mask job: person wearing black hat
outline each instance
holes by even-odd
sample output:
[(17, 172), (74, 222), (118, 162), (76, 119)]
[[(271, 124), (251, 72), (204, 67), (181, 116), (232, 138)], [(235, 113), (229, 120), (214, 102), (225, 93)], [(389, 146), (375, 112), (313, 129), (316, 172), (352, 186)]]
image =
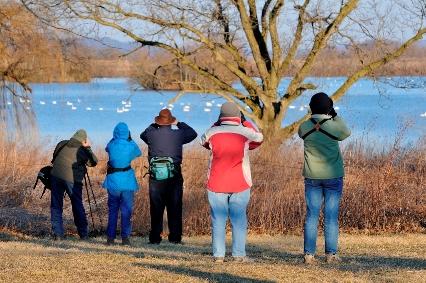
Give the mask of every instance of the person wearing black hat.
[[(181, 172), (182, 155), (183, 145), (192, 142), (197, 136), (197, 132), (184, 122), (178, 122), (169, 109), (163, 109), (155, 119), (155, 123), (152, 124), (141, 133), (140, 137), (148, 146), (149, 175), (150, 173), (149, 185), (151, 228), (149, 236), (149, 242), (153, 244), (159, 244), (162, 240), (161, 235), (163, 228), (163, 219), (164, 209), (167, 208), (167, 212), (169, 232), (168, 240), (173, 243), (181, 243), (182, 237), (182, 208), (183, 186), (183, 178)], [(176, 125), (177, 129), (171, 127)]]
[(304, 140), (304, 164), (303, 175), (305, 178), (305, 198), (307, 209), (304, 230), (304, 259), (305, 263), (310, 264), (315, 262), (315, 256), (319, 214), (324, 201), (324, 224), (325, 250), (327, 262), (339, 262), (340, 258), (337, 256), (338, 234), (338, 217), (340, 200), (342, 195), (344, 170), (343, 161), (338, 142), (344, 140), (350, 135), (350, 131), (345, 124), (342, 119), (338, 116), (333, 107), (333, 101), (329, 98), (327, 94), (321, 92), (313, 95), (309, 104), (312, 114), (310, 120), (303, 122), (298, 131), (299, 136)]
[(51, 173), (52, 178), (51, 205), (51, 221), (54, 240), (65, 238), (64, 237), (63, 218), (62, 220), (64, 194), (67, 193), (71, 201), (73, 215), (75, 224), (79, 235), (81, 239), (88, 239), (88, 224), (82, 198), (83, 179), (87, 171), (86, 166), (93, 167), (97, 165), (98, 159), (92, 151), (88, 140), (86, 130), (80, 129), (68, 140), (61, 141), (55, 148), (52, 161), (53, 167)]

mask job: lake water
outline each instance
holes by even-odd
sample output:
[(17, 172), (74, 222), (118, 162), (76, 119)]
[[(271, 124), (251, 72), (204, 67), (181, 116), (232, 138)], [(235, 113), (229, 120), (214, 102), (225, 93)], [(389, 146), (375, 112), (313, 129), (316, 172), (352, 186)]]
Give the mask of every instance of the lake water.
[[(33, 91), (31, 104), (35, 112), (41, 138), (48, 138), (53, 142), (70, 137), (74, 131), (80, 128), (84, 128), (88, 131), (91, 141), (103, 146), (111, 137), (114, 126), (121, 121), (126, 122), (129, 126), (134, 137), (138, 137), (142, 130), (147, 127), (162, 108), (168, 106), (168, 101), (175, 96), (177, 92), (167, 91), (152, 91), (138, 90), (124, 78), (116, 79), (96, 79), (89, 83), (49, 84), (31, 84)], [(426, 133), (426, 91), (424, 87), (426, 77), (409, 77), (407, 78), (383, 78), (380, 83), (367, 79), (363, 79), (353, 86), (343, 98), (336, 103), (338, 114), (346, 120), (353, 132), (353, 137), (367, 138), (372, 141), (392, 141), (403, 125), (410, 123), (404, 137), (404, 143), (410, 143), (414, 142)], [(181, 121), (186, 122), (195, 128), (200, 134), (208, 128), (217, 118), (220, 106), (225, 101), (217, 96), (202, 94), (188, 94), (181, 97), (172, 107), (173, 114)], [(282, 125), (287, 125), (306, 114), (310, 96), (315, 92), (309, 91), (292, 104)], [(318, 85), (317, 91), (331, 93), (339, 87), (345, 79), (340, 77), (331, 78), (310, 78), (306, 82), (313, 82)], [(393, 86), (394, 83), (409, 84), (414, 88), (403, 89)], [(288, 84), (288, 79), (283, 79), (279, 90), (284, 90)]]

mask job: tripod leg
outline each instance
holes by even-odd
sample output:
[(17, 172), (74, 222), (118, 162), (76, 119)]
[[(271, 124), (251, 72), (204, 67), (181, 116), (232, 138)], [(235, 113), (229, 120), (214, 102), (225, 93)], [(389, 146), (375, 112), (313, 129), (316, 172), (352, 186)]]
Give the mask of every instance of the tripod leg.
[(103, 227), (104, 227), (103, 224), (102, 218), (100, 213), (96, 198), (94, 192), (93, 187), (89, 176), (87, 173), (87, 178), (91, 191), (92, 195), (95, 205), (96, 212), (100, 222), (101, 227), (100, 231), (102, 231)]
[(93, 231), (95, 231), (95, 227), (93, 214), (92, 210), (90, 197), (89, 190), (86, 178), (84, 178), (85, 186), (87, 194), (87, 197), (89, 206), (90, 216), (91, 214), (92, 225)]

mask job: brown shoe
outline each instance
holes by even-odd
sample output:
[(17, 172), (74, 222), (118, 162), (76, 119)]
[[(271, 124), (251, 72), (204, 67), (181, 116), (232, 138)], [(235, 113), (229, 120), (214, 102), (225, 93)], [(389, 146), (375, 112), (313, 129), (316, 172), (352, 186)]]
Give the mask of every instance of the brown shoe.
[(317, 263), (317, 261), (314, 256), (314, 255), (309, 254), (305, 254), (304, 257), (304, 263), (308, 265), (312, 265)]
[(342, 262), (342, 259), (336, 254), (327, 254), (326, 257), (326, 262), (329, 263), (338, 263)]
[(251, 263), (255, 262), (254, 259), (251, 258), (246, 256), (237, 256), (233, 257), (233, 259), (235, 262), (242, 263)]

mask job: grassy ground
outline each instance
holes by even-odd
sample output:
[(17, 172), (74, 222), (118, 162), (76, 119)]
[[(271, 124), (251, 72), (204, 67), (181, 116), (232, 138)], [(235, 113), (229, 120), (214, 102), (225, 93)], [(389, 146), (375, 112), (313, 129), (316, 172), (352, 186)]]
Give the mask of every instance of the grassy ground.
[[(244, 264), (229, 262), (222, 264), (213, 263), (210, 254), (210, 240), (207, 236), (186, 238), (185, 245), (178, 246), (165, 243), (158, 246), (147, 245), (145, 238), (133, 238), (133, 247), (122, 247), (118, 245), (111, 247), (104, 246), (104, 238), (91, 239), (90, 242), (82, 242), (72, 238), (65, 241), (55, 242), (45, 239), (13, 236), (3, 233), (0, 237), (0, 282), (7, 282), (124, 282), (369, 282), (426, 282), (426, 234), (393, 235), (387, 236), (341, 235), (341, 249), (344, 262), (338, 265), (328, 265), (322, 262), (315, 266), (303, 266), (301, 257), (302, 240), (300, 236), (250, 236), (248, 243), (248, 252), (257, 262)], [(320, 252), (320, 260), (325, 259)]]

